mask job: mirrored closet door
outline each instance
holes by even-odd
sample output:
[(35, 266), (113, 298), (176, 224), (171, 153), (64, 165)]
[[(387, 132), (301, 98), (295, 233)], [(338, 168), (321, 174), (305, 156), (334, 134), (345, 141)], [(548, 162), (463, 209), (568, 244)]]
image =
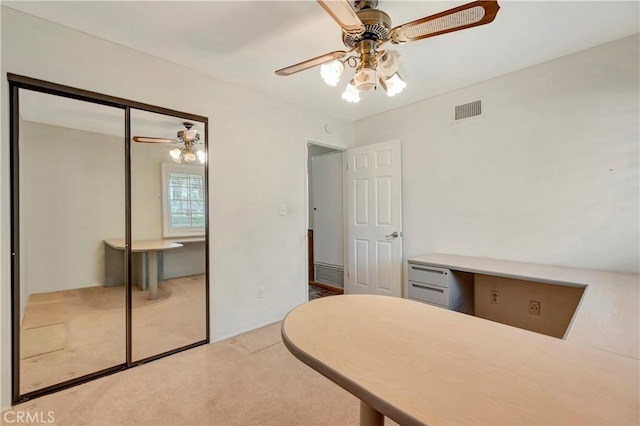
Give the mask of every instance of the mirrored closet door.
[(205, 172), (204, 123), (172, 116), (133, 109), (131, 113), (132, 144), (131, 148), (132, 234), (132, 269), (133, 273), (132, 298), (132, 358), (134, 362), (151, 357), (204, 340), (206, 336), (206, 260), (205, 249), (206, 189)]
[(24, 394), (125, 363), (126, 338), (125, 311), (126, 301), (124, 281), (115, 286), (105, 285), (104, 238), (125, 233), (125, 171), (124, 110), (20, 88), (19, 158), (20, 288), (20, 393)]
[(8, 73), (10, 90), (12, 306), (12, 399), (15, 404), (209, 342), (209, 307), (207, 165), (207, 118)]

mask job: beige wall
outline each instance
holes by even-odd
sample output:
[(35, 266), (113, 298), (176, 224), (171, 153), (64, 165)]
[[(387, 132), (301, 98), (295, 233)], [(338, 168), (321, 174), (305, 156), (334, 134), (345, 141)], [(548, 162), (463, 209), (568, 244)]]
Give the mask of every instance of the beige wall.
[[(581, 288), (564, 286), (475, 274), (475, 286), (474, 290), (475, 306), (475, 316), (559, 338), (563, 338), (585, 289)], [(536, 316), (529, 313), (529, 301), (540, 301), (540, 315)], [(498, 303), (492, 303), (490, 294), (492, 290), (498, 291)]]

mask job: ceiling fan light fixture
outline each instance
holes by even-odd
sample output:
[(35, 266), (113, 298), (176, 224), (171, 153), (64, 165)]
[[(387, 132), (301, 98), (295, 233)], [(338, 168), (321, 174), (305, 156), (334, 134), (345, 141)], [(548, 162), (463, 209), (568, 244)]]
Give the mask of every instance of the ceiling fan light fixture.
[(358, 91), (367, 92), (376, 89), (378, 80), (378, 74), (375, 68), (363, 67), (355, 74), (353, 79), (355, 87)]
[(179, 132), (178, 133), (178, 137), (184, 140), (189, 140), (189, 141), (193, 140), (197, 140), (199, 139), (199, 135), (196, 129), (193, 130), (189, 129), (190, 130), (186, 130)]
[(384, 89), (389, 97), (400, 94), (408, 85), (398, 74), (401, 56), (397, 51), (389, 49), (381, 50), (388, 42), (399, 45), (491, 23), (495, 18), (500, 8), (497, 0), (478, 0), (393, 27), (390, 16), (385, 12), (377, 8), (378, 0), (316, 0), (338, 24), (342, 29), (342, 42), (348, 50), (330, 52), (276, 71), (276, 75), (287, 76), (317, 66), (321, 66), (321, 76), (326, 83), (331, 86), (337, 85), (344, 70), (345, 63), (356, 70), (355, 75), (342, 95), (343, 99), (349, 102), (360, 102), (359, 92), (367, 92), (376, 89), (379, 83)]
[(353, 80), (348, 83), (348, 84), (345, 90), (341, 96), (344, 101), (351, 103), (358, 103), (361, 99), (358, 90), (354, 84)]
[(391, 76), (399, 70), (401, 54), (395, 50), (387, 50), (379, 57), (377, 69), (383, 77)]
[(196, 153), (194, 153), (191, 149), (183, 148), (182, 153), (182, 161), (185, 162), (194, 162), (197, 158)]
[(400, 93), (407, 87), (407, 84), (396, 71), (392, 76), (384, 80), (385, 89), (386, 89), (387, 96), (392, 97)]
[(326, 84), (333, 87), (337, 86), (344, 71), (344, 64), (339, 60), (335, 60), (328, 63), (323, 64), (320, 68), (320, 73), (322, 78)]
[(204, 164), (206, 160), (206, 154), (202, 151), (198, 150), (191, 146), (187, 146), (181, 149), (179, 148), (170, 149), (169, 154), (173, 161), (179, 164), (184, 163), (191, 163), (199, 160), (201, 164)]
[(178, 148), (174, 148), (176, 149), (171, 149), (169, 152), (170, 157), (176, 162), (179, 163), (181, 163), (181, 156), (182, 150)]

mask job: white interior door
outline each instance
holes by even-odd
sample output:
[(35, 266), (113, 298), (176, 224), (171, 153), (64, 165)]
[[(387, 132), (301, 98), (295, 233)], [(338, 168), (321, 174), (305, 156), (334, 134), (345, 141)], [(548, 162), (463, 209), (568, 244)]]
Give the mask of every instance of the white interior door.
[(348, 253), (349, 262), (347, 293), (366, 293), (402, 297), (402, 218), (401, 141), (397, 140), (358, 147), (348, 150), (347, 182), (348, 190)]

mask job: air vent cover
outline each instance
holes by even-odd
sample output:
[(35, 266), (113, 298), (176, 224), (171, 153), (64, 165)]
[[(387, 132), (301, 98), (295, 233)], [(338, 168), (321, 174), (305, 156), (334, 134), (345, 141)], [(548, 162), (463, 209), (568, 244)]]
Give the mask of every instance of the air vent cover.
[(343, 268), (334, 266), (324, 265), (326, 264), (315, 263), (315, 281), (321, 283), (331, 285), (337, 287), (344, 288)]
[(482, 101), (478, 100), (472, 102), (461, 105), (455, 106), (455, 119), (456, 121), (472, 117), (482, 115), (481, 102)]

